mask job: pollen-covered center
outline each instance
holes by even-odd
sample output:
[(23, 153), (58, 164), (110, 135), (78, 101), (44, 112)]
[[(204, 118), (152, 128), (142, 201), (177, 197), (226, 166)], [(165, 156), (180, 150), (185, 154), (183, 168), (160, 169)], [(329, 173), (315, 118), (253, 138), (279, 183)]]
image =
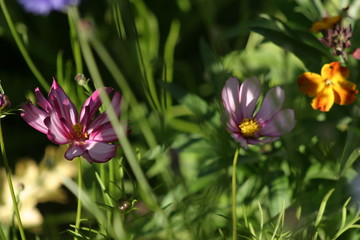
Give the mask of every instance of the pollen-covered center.
[(255, 118), (246, 118), (248, 119), (243, 119), (241, 123), (239, 124), (239, 128), (241, 132), (242, 135), (246, 138), (255, 138), (255, 134), (260, 130), (260, 126)]
[(326, 79), (325, 81), (325, 85), (328, 86), (332, 84), (332, 83), (331, 79)]
[(83, 132), (83, 128), (82, 124), (78, 123), (72, 126), (73, 131), (74, 129), (75, 135), (74, 137), (77, 139), (86, 139), (88, 138), (88, 134), (85, 132)]

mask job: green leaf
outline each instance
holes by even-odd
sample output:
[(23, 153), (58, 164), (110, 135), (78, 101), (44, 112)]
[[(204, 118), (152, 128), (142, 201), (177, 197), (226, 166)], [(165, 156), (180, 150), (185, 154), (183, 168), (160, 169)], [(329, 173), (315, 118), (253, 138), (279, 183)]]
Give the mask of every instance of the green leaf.
[(318, 226), (322, 218), (325, 211), (325, 210), (328, 200), (334, 191), (336, 189), (334, 188), (330, 190), (324, 197), (321, 203), (317, 217), (315, 223), (315, 227), (319, 227)]
[(251, 30), (260, 34), (266, 39), (287, 50), (293, 53), (306, 65), (309, 70), (314, 71), (319, 71), (323, 63), (322, 59), (325, 57), (332, 61), (333, 58), (330, 54), (311, 33), (294, 31), (289, 28), (286, 24), (277, 19), (273, 18), (267, 19), (263, 18), (256, 22), (252, 25)]
[(360, 154), (360, 147), (358, 147), (358, 144), (360, 140), (360, 129), (351, 126), (348, 130), (347, 135), (345, 146), (343, 152), (341, 159), (340, 172), (340, 176), (343, 176), (348, 169), (352, 167), (353, 163), (359, 158)]
[(209, 114), (210, 114), (209, 108), (207, 103), (201, 98), (195, 94), (189, 93), (184, 90), (178, 86), (172, 83), (168, 83), (163, 82), (159, 83), (167, 90), (168, 90), (173, 97), (181, 104), (185, 106), (192, 112), (196, 115), (199, 116), (203, 116), (203, 117)]

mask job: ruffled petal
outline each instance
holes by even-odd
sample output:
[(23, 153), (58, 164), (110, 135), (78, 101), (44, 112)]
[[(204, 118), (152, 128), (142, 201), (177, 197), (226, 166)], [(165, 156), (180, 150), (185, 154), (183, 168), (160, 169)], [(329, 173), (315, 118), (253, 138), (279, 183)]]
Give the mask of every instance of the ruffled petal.
[[(90, 122), (86, 131), (90, 134), (93, 130), (99, 126), (104, 124), (110, 121), (106, 112), (106, 111), (97, 116), (93, 121)], [(118, 117), (120, 116), (121, 106), (121, 96), (119, 92), (115, 91), (111, 104), (114, 109), (115, 112)]]
[(259, 111), (256, 115), (255, 118), (260, 122), (265, 121), (273, 117), (273, 115), (280, 111), (282, 107), (284, 102), (285, 96), (284, 90), (280, 87), (276, 87), (271, 89), (267, 92), (261, 107)]
[(117, 91), (115, 91), (113, 96), (111, 104), (115, 112), (118, 117), (120, 116), (121, 110), (122, 95)]
[(57, 144), (64, 144), (68, 143), (72, 140), (71, 131), (73, 131), (71, 127), (69, 126), (65, 120), (61, 118), (61, 119), (57, 116), (56, 112), (53, 112), (50, 116), (45, 119), (44, 122), (48, 129), (47, 135), (49, 140)]
[[(91, 140), (102, 142), (112, 142), (117, 140), (117, 136), (110, 122), (106, 122), (108, 123), (103, 124), (95, 129), (90, 133), (89, 138)], [(120, 125), (119, 127), (121, 127)]]
[(73, 142), (69, 147), (65, 153), (65, 155), (64, 155), (67, 160), (71, 160), (75, 158), (76, 157), (82, 156), (84, 153), (85, 152), (84, 143), (80, 142)]
[(339, 81), (343, 81), (347, 79), (348, 78), (350, 73), (348, 68), (346, 67), (341, 66), (340, 62), (332, 62), (328, 64), (324, 64), (324, 65), (321, 70), (321, 75), (324, 80), (329, 79), (333, 82)]
[(86, 148), (88, 155), (84, 154), (83, 157), (87, 159), (90, 163), (95, 162), (100, 162), (98, 163), (106, 162), (115, 157), (116, 153), (116, 145), (109, 144), (90, 140), (86, 140), (85, 143), (84, 147)]
[(298, 83), (299, 89), (310, 97), (315, 97), (317, 93), (323, 89), (325, 85), (325, 80), (319, 74), (308, 72), (304, 73), (298, 78)]
[(76, 125), (78, 118), (78, 116), (77, 109), (58, 83), (57, 83), (55, 79), (53, 79), (53, 83), (50, 90), (48, 100), (49, 98), (49, 102), (53, 105), (54, 109), (61, 117), (65, 119), (65, 121), (72, 125)]
[(279, 112), (275, 114), (273, 118), (264, 123), (259, 132), (259, 135), (262, 136), (277, 137), (285, 134), (291, 131), (295, 126), (296, 122), (294, 114), (294, 111), (291, 109), (287, 109)]
[(333, 105), (335, 100), (334, 92), (331, 85), (328, 85), (330, 86), (326, 86), (320, 93), (319, 91), (318, 95), (313, 99), (312, 104), (311, 104), (314, 110), (318, 110), (325, 112), (329, 111)]
[(35, 91), (36, 103), (47, 112), (49, 113), (53, 108), (49, 101), (44, 97), (39, 88), (36, 88)]
[(349, 81), (344, 81), (342, 82), (335, 83), (332, 85), (335, 93), (335, 103), (339, 104), (340, 105), (346, 105), (351, 104), (355, 101), (356, 97), (356, 95), (358, 92), (356, 89), (356, 84), (353, 83)]
[(80, 113), (80, 123), (85, 126), (87, 126), (89, 122), (98, 111), (100, 107), (102, 104), (100, 97), (100, 92), (105, 90), (107, 94), (110, 94), (113, 90), (113, 89), (109, 87), (105, 87), (105, 88), (98, 89), (94, 91), (91, 95), (84, 103)]
[(244, 81), (242, 85), (240, 87), (239, 93), (240, 109), (243, 118), (250, 118), (253, 116), (256, 105), (261, 93), (261, 83), (255, 76)]
[(20, 115), (30, 126), (34, 128), (38, 131), (45, 134), (48, 132), (48, 128), (44, 122), (45, 118), (48, 117), (48, 113), (38, 108), (31, 103), (25, 104), (27, 105), (22, 106), (22, 110), (23, 110)]

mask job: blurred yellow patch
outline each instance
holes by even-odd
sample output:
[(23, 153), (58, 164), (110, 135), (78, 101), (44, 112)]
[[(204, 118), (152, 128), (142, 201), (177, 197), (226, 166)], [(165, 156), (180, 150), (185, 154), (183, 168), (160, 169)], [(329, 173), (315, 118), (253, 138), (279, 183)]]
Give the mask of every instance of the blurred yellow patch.
[[(15, 173), (12, 177), (15, 193), (19, 200), (19, 208), (23, 226), (27, 228), (39, 227), (43, 222), (43, 216), (36, 207), (37, 203), (49, 202), (49, 201), (61, 203), (65, 203), (67, 198), (65, 193), (61, 188), (63, 178), (71, 178), (75, 176), (77, 171), (75, 162), (67, 160), (63, 157), (67, 147), (64, 145), (59, 147), (51, 146), (46, 147), (44, 156), (41, 162), (38, 164), (32, 159), (27, 158), (21, 159), (17, 162), (15, 169)], [(0, 169), (0, 220), (2, 224), (11, 225), (14, 214), (13, 204), (8, 186), (5, 169)]]
[(330, 29), (334, 27), (334, 25), (338, 24), (342, 19), (342, 16), (336, 16), (332, 17), (325, 17), (321, 19), (321, 20), (314, 23), (311, 28), (310, 31), (320, 31)]

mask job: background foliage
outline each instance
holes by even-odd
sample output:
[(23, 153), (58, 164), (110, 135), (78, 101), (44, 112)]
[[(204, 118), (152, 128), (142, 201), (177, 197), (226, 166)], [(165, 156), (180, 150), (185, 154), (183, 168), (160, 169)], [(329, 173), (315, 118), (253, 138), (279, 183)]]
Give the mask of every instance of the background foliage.
[[(311, 100), (299, 91), (296, 82), (299, 75), (305, 71), (318, 72), (324, 64), (336, 60), (328, 49), (318, 41), (316, 34), (309, 32), (313, 22), (326, 15), (334, 16), (344, 7), (349, 6), (347, 22), (353, 25), (352, 47), (359, 47), (360, 34), (358, 17), (360, 1), (281, 0), (265, 1), (240, 1), (178, 0), (174, 1), (116, 0), (100, 1), (84, 0), (78, 9), (82, 19), (86, 19), (78, 33), (74, 29), (74, 15), (54, 11), (46, 17), (26, 13), (17, 2), (6, 1), (17, 32), (38, 69), (49, 85), (54, 76), (79, 108), (87, 95), (86, 91), (73, 80), (76, 73), (84, 73), (93, 89), (94, 66), (88, 64), (79, 50), (79, 39), (83, 33), (95, 56), (96, 65), (106, 86), (112, 86), (122, 92), (126, 101), (123, 111), (123, 121), (128, 120), (131, 131), (128, 137), (131, 146), (122, 145), (117, 158), (106, 164), (83, 164), (85, 189), (83, 226), (79, 238), (90, 239), (231, 239), (231, 167), (233, 155), (238, 145), (226, 131), (221, 120), (221, 90), (228, 77), (235, 76), (242, 80), (255, 75), (262, 81), (264, 90), (281, 84), (286, 94), (285, 108), (294, 108), (297, 122), (296, 128), (289, 134), (274, 143), (250, 147), (247, 151), (241, 149), (237, 167), (238, 239), (360, 239), (358, 210), (359, 186), (357, 159), (360, 153), (359, 100), (349, 106), (334, 106), (328, 114), (313, 110), (310, 105)], [(4, 17), (0, 14), (0, 44), (1, 52), (0, 77), (2, 85), (14, 108), (19, 108), (32, 94), (34, 88), (40, 86), (43, 93), (47, 91), (32, 74), (19, 51)], [(28, 239), (70, 239), (74, 233), (72, 227), (75, 217), (76, 183), (68, 179), (64, 184), (68, 194), (68, 204), (40, 203), (37, 206), (45, 217), (41, 230), (27, 229)], [(40, 161), (49, 142), (44, 135), (29, 127), (16, 113), (2, 120), (9, 159), (15, 168), (18, 159), (27, 156)], [(349, 59), (350, 80), (359, 84), (359, 60)], [(126, 152), (132, 152), (145, 178), (140, 178)], [(16, 235), (10, 226), (2, 224), (10, 239)], [(123, 210), (124, 204), (130, 207)]]

